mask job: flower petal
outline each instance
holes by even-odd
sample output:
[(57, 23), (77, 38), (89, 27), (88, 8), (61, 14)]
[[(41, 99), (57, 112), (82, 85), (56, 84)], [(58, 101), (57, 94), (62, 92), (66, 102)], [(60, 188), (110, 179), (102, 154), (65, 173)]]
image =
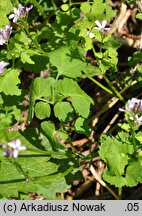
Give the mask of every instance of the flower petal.
[(9, 65), (9, 63), (7, 62), (1, 61), (0, 64), (0, 68), (3, 68)]
[(7, 18), (12, 19), (15, 17), (15, 14), (10, 14), (12, 15), (8, 15), (10, 16)]
[(27, 149), (26, 146), (21, 146), (18, 148), (19, 151), (23, 151)]
[(31, 9), (32, 11), (33, 5), (28, 6), (30, 7), (26, 7), (26, 12), (29, 12)]
[(19, 148), (21, 146), (21, 142), (18, 138), (17, 140), (15, 140), (16, 147)]
[(6, 144), (8, 145), (8, 146), (14, 149), (16, 149), (17, 148), (15, 140)]
[(99, 29), (99, 31), (102, 27), (101, 23), (97, 20), (95, 22)]
[(101, 24), (102, 28), (106, 28), (105, 27), (107, 23), (106, 19), (105, 21), (104, 19), (102, 22), (102, 26)]
[(13, 156), (14, 158), (18, 158), (19, 151), (16, 149), (13, 151)]
[(119, 108), (119, 111), (124, 112), (126, 112), (126, 110), (121, 108)]
[(18, 20), (19, 19), (18, 16), (15, 16), (13, 20), (13, 21), (15, 24)]

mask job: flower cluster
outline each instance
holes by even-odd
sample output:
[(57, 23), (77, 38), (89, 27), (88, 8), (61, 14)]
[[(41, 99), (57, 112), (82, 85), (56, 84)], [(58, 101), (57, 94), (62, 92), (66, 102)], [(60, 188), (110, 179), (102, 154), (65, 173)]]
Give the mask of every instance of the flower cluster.
[(18, 139), (12, 141), (11, 142), (5, 143), (2, 145), (3, 150), (4, 148), (3, 156), (7, 156), (15, 158), (18, 158), (19, 152), (19, 151), (23, 151), (26, 150), (26, 146), (21, 146), (21, 141)]
[[(98, 30), (102, 33), (106, 32), (104, 31), (109, 31), (110, 29), (111, 28), (107, 27), (106, 28), (107, 22), (106, 20), (101, 21), (103, 22), (101, 23), (97, 20), (95, 21), (96, 27), (93, 28), (97, 30)], [(89, 31), (88, 30), (87, 34), (91, 39), (95, 38), (95, 34)]]
[(138, 124), (142, 124), (142, 99), (133, 98), (129, 100), (128, 100), (125, 106), (125, 109), (119, 108), (119, 110), (128, 114), (129, 115), (129, 119), (133, 121)]
[[(29, 11), (33, 8), (33, 5), (32, 5), (29, 7), (24, 7), (20, 4), (19, 3), (18, 8), (14, 8), (14, 13), (10, 15), (9, 14), (9, 19), (13, 19), (14, 24), (15, 23), (21, 18), (25, 17)], [(7, 25), (6, 26), (5, 30), (1, 28), (0, 29), (0, 45), (6, 44), (8, 41), (12, 32), (12, 28), (9, 24)], [(9, 65), (9, 63), (2, 61), (0, 61), (0, 74), (4, 72), (4, 68), (8, 65)]]
[(9, 15), (9, 19), (13, 19), (13, 22), (16, 23), (19, 19), (24, 18), (27, 14), (33, 7), (33, 5), (32, 5), (29, 7), (25, 7), (20, 4), (19, 3), (18, 8), (15, 8), (14, 6), (14, 13)]

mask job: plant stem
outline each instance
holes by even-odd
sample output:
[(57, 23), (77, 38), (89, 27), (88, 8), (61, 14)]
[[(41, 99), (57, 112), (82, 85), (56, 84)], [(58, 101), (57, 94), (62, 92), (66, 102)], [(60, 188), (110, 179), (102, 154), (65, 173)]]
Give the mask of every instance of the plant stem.
[(92, 77), (87, 74), (85, 74), (87, 78), (94, 82), (94, 83), (107, 92), (112, 95), (113, 95), (113, 92), (109, 89), (107, 88), (99, 82)]
[(136, 142), (135, 135), (135, 131), (132, 124), (129, 119), (129, 117), (127, 117), (127, 121), (130, 127), (130, 131), (132, 136), (132, 143), (134, 148), (134, 152), (136, 152)]
[(135, 132), (132, 126), (131, 125), (131, 129), (132, 139), (132, 143), (134, 148), (134, 152), (136, 152), (136, 145)]
[(121, 200), (122, 194), (122, 187), (120, 188), (118, 188), (118, 195)]
[(125, 102), (123, 97), (122, 96), (118, 91), (111, 83), (105, 74), (103, 74), (103, 76), (105, 80), (112, 89), (119, 99), (123, 102)]
[(115, 194), (115, 192), (102, 180), (98, 174), (92, 164), (90, 167), (90, 170), (93, 175), (98, 182), (109, 191), (116, 200), (119, 200), (119, 196), (118, 198), (117, 194)]
[(41, 6), (40, 7), (40, 3), (36, 0), (32, 0), (32, 2), (39, 11), (43, 17), (45, 19), (46, 19), (46, 15), (43, 10)]
[(50, 101), (42, 98), (38, 98), (36, 99), (42, 101), (46, 103), (52, 104), (54, 103)]

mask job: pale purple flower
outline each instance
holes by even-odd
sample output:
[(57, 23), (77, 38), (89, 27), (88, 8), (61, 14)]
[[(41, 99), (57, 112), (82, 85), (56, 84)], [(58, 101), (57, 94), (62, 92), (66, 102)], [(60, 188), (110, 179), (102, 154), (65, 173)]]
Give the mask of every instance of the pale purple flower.
[(19, 151), (23, 151), (26, 150), (26, 146), (21, 146), (21, 141), (18, 139), (12, 141), (11, 142), (5, 143), (2, 145), (2, 147), (5, 151), (3, 152), (3, 156), (9, 156), (14, 158), (18, 158), (19, 152)]
[(0, 45), (2, 45), (6, 43), (9, 39), (10, 35), (12, 32), (12, 28), (9, 24), (7, 25), (6, 26), (5, 30), (4, 30), (0, 28)]
[(119, 110), (123, 112), (136, 113), (142, 112), (142, 99), (133, 98), (129, 100), (128, 100), (125, 107), (127, 108), (125, 109), (119, 108)]
[(127, 113), (127, 114), (129, 118), (129, 120), (133, 121), (134, 123), (140, 125), (138, 124), (142, 124), (142, 99), (133, 98), (129, 100), (128, 100), (125, 106), (125, 109), (119, 108), (119, 112), (120, 111)]
[(0, 74), (4, 72), (4, 68), (10, 64), (8, 62), (0, 61)]
[(9, 15), (9, 19), (13, 19), (13, 22), (16, 23), (20, 18), (24, 18), (29, 11), (33, 8), (33, 5), (29, 6), (31, 7), (26, 7), (25, 9), (24, 5), (23, 7), (21, 3), (20, 5), (19, 3), (18, 8), (15, 8), (14, 6), (14, 13)]
[(107, 22), (106, 20), (101, 21), (103, 22), (101, 23), (97, 20), (96, 19), (95, 24), (98, 26), (94, 28), (98, 30), (103, 33), (105, 32), (103, 31), (108, 31), (111, 29), (107, 27), (106, 28)]

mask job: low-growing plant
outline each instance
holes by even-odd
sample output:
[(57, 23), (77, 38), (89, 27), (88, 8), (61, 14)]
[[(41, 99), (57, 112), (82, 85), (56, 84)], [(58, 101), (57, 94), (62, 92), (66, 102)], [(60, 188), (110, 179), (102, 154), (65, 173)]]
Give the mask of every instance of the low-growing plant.
[[(114, 185), (119, 188), (119, 195), (122, 196), (122, 186), (134, 186), (142, 182), (142, 178), (140, 173), (141, 167), (141, 140), (142, 135), (139, 129), (142, 121), (141, 117), (142, 107), (142, 100), (134, 98), (128, 101), (124, 110), (127, 123), (119, 124), (120, 128), (120, 132), (115, 136), (101, 135), (101, 145), (99, 151), (90, 153), (86, 156), (84, 155), (72, 145), (72, 134), (74, 133), (89, 137), (91, 134), (90, 119), (92, 116), (91, 109), (95, 104), (94, 97), (85, 90), (82, 86), (82, 82), (90, 81), (110, 97), (115, 97), (124, 104), (126, 95), (122, 95), (131, 85), (135, 78), (130, 74), (124, 78), (123, 82), (114, 86), (111, 81), (117, 76), (118, 68), (118, 49), (121, 45), (111, 33), (111, 27), (110, 22), (115, 17), (116, 13), (109, 4), (109, 0), (75, 1), (43, 1), (29, 0), (23, 1), (1, 0), (0, 5), (1, 18), (0, 23), (0, 119), (0, 195), (1, 199), (12, 197), (16, 199), (27, 199), (28, 192), (33, 192), (43, 195), (45, 199), (57, 199), (57, 194), (64, 193), (71, 187), (73, 180), (82, 178), (82, 174), (79, 169), (82, 161), (87, 160), (91, 161), (95, 155), (100, 155), (106, 164), (106, 168), (103, 175), (104, 180)], [(134, 67), (140, 62), (141, 53), (138, 51), (131, 56), (130, 66)], [(92, 64), (87, 58), (87, 53), (91, 51), (95, 64)], [(104, 77), (105, 84), (97, 79), (98, 74)], [(70, 144), (70, 148), (67, 149), (63, 141)], [(137, 74), (141, 73), (141, 66), (138, 65), (138, 69)], [(138, 83), (142, 81), (140, 77)]]

